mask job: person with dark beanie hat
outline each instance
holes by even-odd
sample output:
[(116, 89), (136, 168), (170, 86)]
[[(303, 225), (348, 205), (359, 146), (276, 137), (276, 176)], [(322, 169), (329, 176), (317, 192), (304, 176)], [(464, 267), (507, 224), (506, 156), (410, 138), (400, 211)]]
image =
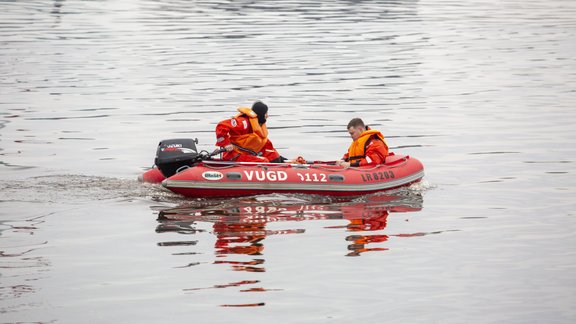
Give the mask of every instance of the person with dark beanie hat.
[(291, 162), (295, 161), (288, 161), (277, 152), (272, 143), (268, 138), (268, 131), (266, 126), (266, 122), (268, 117), (268, 106), (261, 101), (256, 101), (251, 108), (243, 107), (237, 109), (239, 113), (234, 117), (219, 122), (216, 127), (216, 134), (217, 140), (216, 145), (226, 150), (222, 157), (223, 160), (243, 162), (270, 162), (274, 163)]
[(259, 124), (261, 125), (266, 123), (267, 114), (268, 110), (268, 106), (262, 102), (260, 101), (256, 101), (252, 106), (252, 111), (254, 111), (257, 115)]

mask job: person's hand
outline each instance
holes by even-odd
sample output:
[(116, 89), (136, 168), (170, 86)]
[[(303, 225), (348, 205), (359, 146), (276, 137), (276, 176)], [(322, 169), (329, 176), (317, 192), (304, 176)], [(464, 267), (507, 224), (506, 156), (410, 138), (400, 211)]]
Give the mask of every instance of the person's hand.
[(302, 164), (306, 164), (306, 160), (301, 156), (297, 156), (293, 161), (295, 162), (293, 163)]
[(306, 164), (306, 160), (301, 156), (297, 156), (297, 157), (291, 160), (288, 160), (284, 163), (295, 164)]
[(229, 144), (223, 147), (225, 148), (227, 152), (231, 152), (234, 148), (235, 147), (231, 144)]
[(348, 168), (350, 167), (350, 163), (342, 160), (338, 160), (337, 162), (336, 160), (336, 165), (339, 166), (343, 167), (344, 168)]

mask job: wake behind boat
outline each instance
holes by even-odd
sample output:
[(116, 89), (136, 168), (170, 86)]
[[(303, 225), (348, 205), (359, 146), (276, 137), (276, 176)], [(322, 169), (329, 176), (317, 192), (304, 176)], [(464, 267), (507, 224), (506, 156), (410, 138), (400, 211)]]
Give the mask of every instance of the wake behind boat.
[(302, 164), (276, 163), (259, 163), (224, 161), (212, 157), (218, 153), (198, 152), (195, 145), (198, 140), (182, 139), (160, 141), (155, 161), (156, 167), (144, 173), (139, 179), (146, 182), (160, 183), (169, 190), (187, 197), (233, 197), (275, 193), (297, 193), (336, 196), (357, 196), (404, 187), (420, 181), (424, 177), (423, 164), (413, 157), (402, 155), (389, 155), (384, 164), (373, 166), (344, 168), (336, 165), (332, 162), (315, 161)]

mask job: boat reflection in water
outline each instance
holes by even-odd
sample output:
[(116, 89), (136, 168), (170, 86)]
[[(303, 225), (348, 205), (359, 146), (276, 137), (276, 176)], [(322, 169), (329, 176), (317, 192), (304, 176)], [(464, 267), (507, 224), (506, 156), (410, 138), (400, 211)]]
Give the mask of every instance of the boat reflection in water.
[[(421, 210), (423, 201), (421, 194), (397, 195), (385, 195), (380, 194), (366, 196), (352, 201), (334, 202), (318, 196), (318, 201), (282, 196), (264, 196), (218, 201), (190, 202), (174, 208), (164, 209), (159, 211), (157, 232), (178, 232), (188, 234), (197, 232), (196, 223), (201, 222), (213, 223), (213, 232), (216, 237), (215, 252), (218, 257), (233, 254), (242, 254), (254, 256), (262, 255), (264, 238), (271, 235), (302, 234), (306, 229), (295, 229), (273, 230), (266, 229), (267, 224), (273, 222), (294, 222), (318, 220), (348, 220), (347, 225), (331, 226), (325, 227), (331, 229), (343, 229), (350, 234), (344, 238), (350, 242), (348, 256), (356, 256), (368, 251), (381, 251), (387, 249), (375, 247), (370, 249), (369, 245), (387, 241), (390, 236), (406, 237), (424, 235), (420, 233), (390, 235), (382, 233), (386, 229), (388, 216), (392, 213), (413, 212)], [(264, 271), (253, 267), (240, 267), (247, 271)], [(264, 262), (254, 262), (246, 265), (257, 265)]]
[[(349, 201), (334, 201), (327, 197), (270, 195), (224, 200), (196, 200), (185, 203), (173, 208), (163, 209), (159, 211), (156, 231), (160, 233), (169, 232), (185, 234), (206, 234), (206, 223), (212, 223), (212, 233), (217, 237), (214, 246), (216, 259), (212, 264), (227, 264), (235, 271), (256, 272), (265, 272), (264, 242), (267, 237), (274, 235), (305, 234), (306, 228), (293, 228), (277, 230), (268, 228), (275, 222), (284, 222), (294, 227), (295, 222), (303, 225), (297, 227), (308, 227), (302, 222), (318, 220), (328, 221), (339, 220), (339, 224), (324, 228), (341, 230), (345, 233), (344, 240), (349, 243), (344, 255), (357, 256), (370, 251), (384, 251), (388, 249), (380, 245), (391, 237), (401, 237), (422, 236), (426, 233), (385, 234), (389, 214), (421, 211), (423, 202), (422, 195), (412, 193), (404, 194), (386, 195), (380, 194), (365, 196)], [(249, 288), (245, 287), (259, 284), (259, 280), (246, 280), (199, 288), (183, 289), (188, 292), (205, 289), (236, 287), (241, 287), (239, 292), (258, 292), (274, 290), (261, 287)], [(196, 245), (197, 241), (183, 240), (184, 241), (160, 242), (159, 246)], [(264, 303), (220, 305), (227, 307), (241, 307), (264, 306)], [(201, 263), (192, 263), (182, 267), (194, 266)], [(196, 252), (181, 253), (189, 256)]]

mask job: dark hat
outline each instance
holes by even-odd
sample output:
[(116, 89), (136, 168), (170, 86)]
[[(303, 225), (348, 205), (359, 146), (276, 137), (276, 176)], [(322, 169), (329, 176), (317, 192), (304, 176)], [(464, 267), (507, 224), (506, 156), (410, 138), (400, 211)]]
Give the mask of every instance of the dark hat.
[(260, 101), (256, 101), (253, 105), (251, 109), (257, 114), (259, 123), (263, 125), (266, 121), (266, 114), (268, 110), (268, 106), (262, 102)]

